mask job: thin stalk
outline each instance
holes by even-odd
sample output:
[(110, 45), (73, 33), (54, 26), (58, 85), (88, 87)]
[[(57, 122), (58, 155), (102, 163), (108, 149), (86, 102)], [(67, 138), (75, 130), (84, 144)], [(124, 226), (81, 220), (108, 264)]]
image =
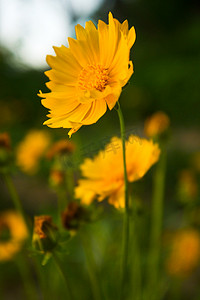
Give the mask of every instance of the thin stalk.
[(35, 284), (32, 277), (30, 273), (29, 267), (27, 264), (27, 262), (24, 257), (20, 253), (16, 261), (18, 268), (20, 274), (23, 281), (24, 288), (26, 296), (28, 300), (34, 300), (38, 298), (38, 296), (36, 290), (34, 286)]
[(87, 262), (87, 266), (89, 274), (94, 300), (100, 300), (104, 299), (101, 295), (101, 289), (100, 291), (99, 281), (97, 277), (96, 270), (96, 266), (94, 260), (93, 253), (90, 246), (86, 240), (82, 233), (80, 233), (81, 243), (82, 241), (83, 248)]
[(40, 284), (40, 291), (39, 289), (41, 296), (42, 294), (42, 299), (45, 300), (49, 299), (48, 290), (46, 287), (46, 278), (44, 276), (44, 270), (41, 269), (41, 264), (38, 260), (38, 257), (32, 257), (32, 260), (33, 262), (36, 275)]
[(56, 254), (53, 251), (52, 255), (53, 254), (54, 261), (60, 274), (63, 279), (65, 283), (67, 294), (67, 298), (65, 299), (69, 300), (73, 300), (74, 299), (72, 293), (68, 280), (68, 279), (63, 269), (62, 264)]
[(71, 198), (72, 200), (73, 198), (74, 188), (75, 184), (74, 179), (74, 172), (72, 168), (70, 170), (70, 168), (66, 170), (66, 183), (68, 200), (67, 202), (69, 203)]
[(64, 190), (59, 189), (56, 191), (57, 195), (57, 217), (58, 223), (61, 227), (62, 226), (61, 217), (62, 213), (64, 210), (66, 206), (67, 201), (66, 200), (66, 195)]
[(14, 205), (19, 214), (21, 214), (21, 216), (25, 219), (23, 220), (27, 220), (25, 218), (24, 212), (22, 207), (21, 202), (16, 190), (11, 178), (9, 174), (4, 174), (5, 184), (6, 182), (7, 187), (9, 192)]
[(160, 260), (161, 242), (163, 211), (164, 190), (165, 184), (166, 158), (166, 152), (163, 150), (161, 154), (160, 159), (156, 167), (154, 178), (153, 190), (152, 209), (151, 221), (150, 248), (148, 267), (148, 272), (147, 277), (148, 283), (149, 299), (159, 299), (158, 283), (159, 279), (159, 266)]
[(137, 233), (139, 228), (138, 227), (138, 218), (136, 210), (134, 206), (132, 207), (133, 211), (133, 215), (131, 219), (130, 220), (130, 224), (131, 238), (132, 236), (131, 243), (132, 263), (132, 277), (131, 279), (133, 284), (131, 284), (131, 290), (133, 286), (134, 292), (134, 299), (137, 300), (141, 300), (142, 298), (142, 283), (141, 264), (141, 257), (139, 245), (138, 237)]
[(124, 181), (125, 201), (125, 211), (124, 215), (123, 236), (122, 254), (121, 269), (121, 277), (120, 296), (121, 300), (124, 296), (124, 291), (126, 279), (127, 264), (128, 258), (128, 254), (129, 234), (129, 209), (128, 188), (128, 180), (127, 176), (126, 159), (125, 138), (125, 128), (124, 119), (120, 106), (119, 101), (117, 104), (118, 106), (116, 110), (117, 110), (120, 123), (120, 127), (122, 143), (123, 156), (124, 176)]

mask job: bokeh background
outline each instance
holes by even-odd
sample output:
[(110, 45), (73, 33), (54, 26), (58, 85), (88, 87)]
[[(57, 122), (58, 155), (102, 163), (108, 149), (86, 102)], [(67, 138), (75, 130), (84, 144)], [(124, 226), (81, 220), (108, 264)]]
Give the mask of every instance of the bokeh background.
[[(0, 132), (9, 132), (14, 150), (30, 129), (44, 129), (42, 124), (46, 119), (47, 109), (43, 107), (37, 94), (40, 89), (44, 92), (48, 90), (45, 85), (47, 79), (43, 72), (49, 68), (45, 60), (46, 54), (54, 54), (52, 46), (67, 45), (67, 36), (75, 37), (74, 26), (78, 23), (84, 26), (86, 21), (91, 20), (96, 24), (99, 18), (106, 22), (109, 10), (121, 22), (128, 18), (129, 26), (134, 26), (136, 30), (136, 41), (131, 51), (131, 59), (134, 65), (134, 73), (127, 88), (123, 92), (120, 100), (128, 132), (142, 136), (145, 118), (157, 111), (163, 111), (169, 116), (171, 123), (166, 184), (165, 209), (164, 214), (166, 224), (173, 227), (182, 209), (181, 205), (177, 200), (177, 181), (180, 170), (194, 167), (192, 163), (193, 155), (200, 150), (200, 95), (199, 91), (200, 79), (200, 1), (178, 0), (161, 1), (155, 0), (95, 0), (0, 0)], [(36, 176), (28, 176), (18, 170), (14, 170), (13, 177), (19, 193), (23, 201), (25, 209), (32, 215), (43, 212), (47, 213), (50, 206), (54, 206), (56, 202), (56, 194), (50, 189), (46, 180), (48, 169), (45, 164)], [(120, 134), (117, 113), (113, 110), (107, 112), (97, 123), (91, 126), (82, 127), (71, 139), (78, 145), (77, 154), (78, 162), (84, 159), (82, 148), (89, 149), (92, 142), (96, 141), (97, 147), (86, 153), (91, 156), (101, 148), (103, 139)], [(8, 208), (12, 206), (7, 190), (1, 180), (0, 185), (0, 210)], [(45, 127), (52, 140), (67, 138), (67, 129), (52, 129)], [(144, 191), (140, 182), (137, 188), (141, 197), (148, 194), (148, 188)], [(147, 174), (146, 184), (150, 186)], [(78, 169), (78, 163), (74, 167)]]

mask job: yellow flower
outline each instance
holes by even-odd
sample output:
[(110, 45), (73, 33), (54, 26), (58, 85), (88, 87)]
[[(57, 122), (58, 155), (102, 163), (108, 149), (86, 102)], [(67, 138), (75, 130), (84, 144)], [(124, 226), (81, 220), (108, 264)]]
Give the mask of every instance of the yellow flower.
[(28, 233), (27, 228), (24, 222), (24, 221), (20, 215), (14, 212), (10, 211), (6, 211), (6, 212), (0, 214), (0, 261), (6, 261), (12, 259), (13, 256), (18, 252), (19, 252), (25, 239), (28, 237)]
[(25, 172), (29, 174), (34, 174), (37, 170), (39, 165), (39, 161), (42, 156), (47, 148), (50, 142), (50, 138), (48, 134), (47, 133), (40, 130), (35, 130), (30, 132), (29, 132), (25, 138), (18, 146), (16, 154), (17, 165)]
[(155, 113), (145, 121), (144, 129), (145, 135), (151, 138), (152, 138), (165, 132), (168, 128), (170, 124), (170, 121), (168, 116), (163, 112), (160, 111)]
[[(95, 199), (101, 201), (108, 197), (108, 202), (117, 208), (124, 207), (124, 175), (121, 140), (115, 136), (107, 146), (106, 146), (104, 151), (100, 151), (98, 155), (93, 159), (86, 159), (80, 167), (83, 175), (85, 179), (80, 179), (78, 185), (75, 189), (75, 193), (76, 197), (81, 199), (82, 203), (89, 204)], [(144, 175), (153, 164), (158, 161), (160, 152), (158, 145), (150, 141), (131, 135), (126, 143), (126, 159), (128, 180), (131, 182), (135, 181), (143, 177)]]
[(43, 98), (42, 104), (50, 110), (49, 119), (43, 123), (50, 127), (57, 128), (61, 127), (66, 128), (72, 128), (68, 133), (70, 137), (75, 132), (83, 125), (89, 125), (95, 123), (106, 111), (108, 106), (110, 110), (114, 107), (121, 93), (123, 86), (127, 83), (133, 72), (133, 66), (131, 61), (129, 61), (130, 50), (136, 38), (134, 26), (129, 31), (127, 19), (122, 24), (109, 13), (109, 25), (105, 24), (103, 21), (99, 20), (97, 29), (92, 21), (86, 22), (85, 29), (79, 24), (75, 26), (77, 40), (68, 37), (69, 48), (62, 45), (61, 47), (53, 47), (57, 56), (47, 56), (47, 62), (52, 69), (45, 73), (50, 80), (46, 86), (52, 91), (49, 93), (44, 93), (40, 92), (39, 96)]
[(197, 231), (193, 229), (188, 229), (184, 230), (181, 230), (175, 233), (172, 239), (171, 251), (166, 263), (166, 267), (169, 274), (174, 275), (180, 277), (188, 276), (195, 268), (198, 265), (200, 257), (200, 237), (198, 231)]

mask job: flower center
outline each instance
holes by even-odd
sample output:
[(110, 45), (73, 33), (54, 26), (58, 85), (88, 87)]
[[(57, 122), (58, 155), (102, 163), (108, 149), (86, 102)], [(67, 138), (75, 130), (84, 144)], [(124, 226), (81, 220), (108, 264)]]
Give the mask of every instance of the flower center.
[(108, 74), (108, 70), (99, 65), (88, 65), (86, 68), (82, 69), (80, 73), (79, 78), (78, 84), (80, 89), (85, 90), (98, 89), (96, 90), (102, 91), (104, 90), (108, 82), (109, 77)]

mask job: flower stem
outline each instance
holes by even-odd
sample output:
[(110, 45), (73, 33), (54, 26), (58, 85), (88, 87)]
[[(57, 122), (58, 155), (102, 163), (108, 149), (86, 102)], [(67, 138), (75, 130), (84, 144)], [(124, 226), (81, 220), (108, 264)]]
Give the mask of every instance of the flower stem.
[[(85, 238), (81, 232), (80, 231), (80, 236), (84, 251), (87, 262), (87, 266), (89, 274), (94, 300), (99, 300), (103, 299), (101, 295), (101, 289), (100, 291), (99, 281), (97, 277), (96, 271), (96, 267), (92, 251), (91, 252), (91, 248), (88, 242)], [(86, 233), (85, 234), (86, 236)]]
[(149, 299), (155, 300), (159, 299), (159, 290), (158, 286), (159, 274), (159, 265), (160, 261), (161, 241), (162, 225), (163, 211), (164, 190), (165, 180), (166, 158), (166, 153), (164, 149), (161, 154), (160, 159), (156, 167), (156, 171), (154, 175), (154, 187), (152, 203), (151, 227), (150, 242), (150, 248), (148, 268), (148, 274), (147, 274), (149, 294)]
[(125, 203), (124, 223), (123, 232), (123, 240), (122, 251), (121, 272), (121, 281), (120, 294), (120, 298), (121, 300), (124, 296), (124, 290), (126, 279), (126, 274), (128, 255), (129, 232), (129, 209), (128, 188), (128, 182), (126, 165), (125, 140), (125, 130), (124, 119), (120, 106), (119, 102), (117, 102), (117, 110), (120, 123), (120, 127), (122, 143), (123, 156), (124, 176), (124, 183)]
[(66, 205), (66, 195), (64, 190), (59, 190), (58, 188), (57, 193), (57, 220), (58, 224), (62, 227), (61, 216), (64, 209)]
[(69, 284), (68, 279), (63, 269), (62, 264), (60, 260), (56, 254), (54, 253), (56, 252), (51, 253), (53, 254), (54, 261), (57, 266), (58, 269), (61, 276), (65, 282), (66, 286), (67, 294), (67, 299), (69, 300), (73, 300), (73, 297), (71, 289)]
[(137, 300), (141, 300), (142, 298), (142, 284), (141, 263), (141, 259), (140, 246), (138, 238), (138, 232), (142, 233), (141, 232), (141, 227), (139, 223), (136, 207), (134, 207), (134, 205), (131, 207), (132, 211), (132, 216), (130, 219), (130, 233), (131, 237), (132, 237), (130, 242), (131, 254), (132, 254), (131, 259), (131, 264), (132, 268), (131, 273), (132, 273), (131, 280), (131, 285), (129, 288), (131, 291), (131, 293), (133, 289), (134, 295), (134, 299)]
[(16, 209), (23, 217), (24, 215), (23, 209), (21, 203), (21, 202), (18, 195), (14, 185), (10, 176), (11, 175), (5, 174), (4, 175), (5, 182), (9, 191), (11, 198)]
[(4, 174), (4, 179), (9, 192), (14, 206), (18, 213), (21, 215), (25, 222), (29, 229), (29, 227), (27, 223), (27, 219), (26, 219), (24, 211), (19, 197), (15, 187), (12, 180), (11, 176), (8, 174)]
[(27, 299), (28, 300), (32, 300), (37, 299), (38, 296), (37, 293), (35, 284), (31, 274), (29, 266), (26, 259), (24, 255), (19, 254), (17, 259), (16, 261), (19, 271), (20, 274), (23, 281), (24, 288)]

